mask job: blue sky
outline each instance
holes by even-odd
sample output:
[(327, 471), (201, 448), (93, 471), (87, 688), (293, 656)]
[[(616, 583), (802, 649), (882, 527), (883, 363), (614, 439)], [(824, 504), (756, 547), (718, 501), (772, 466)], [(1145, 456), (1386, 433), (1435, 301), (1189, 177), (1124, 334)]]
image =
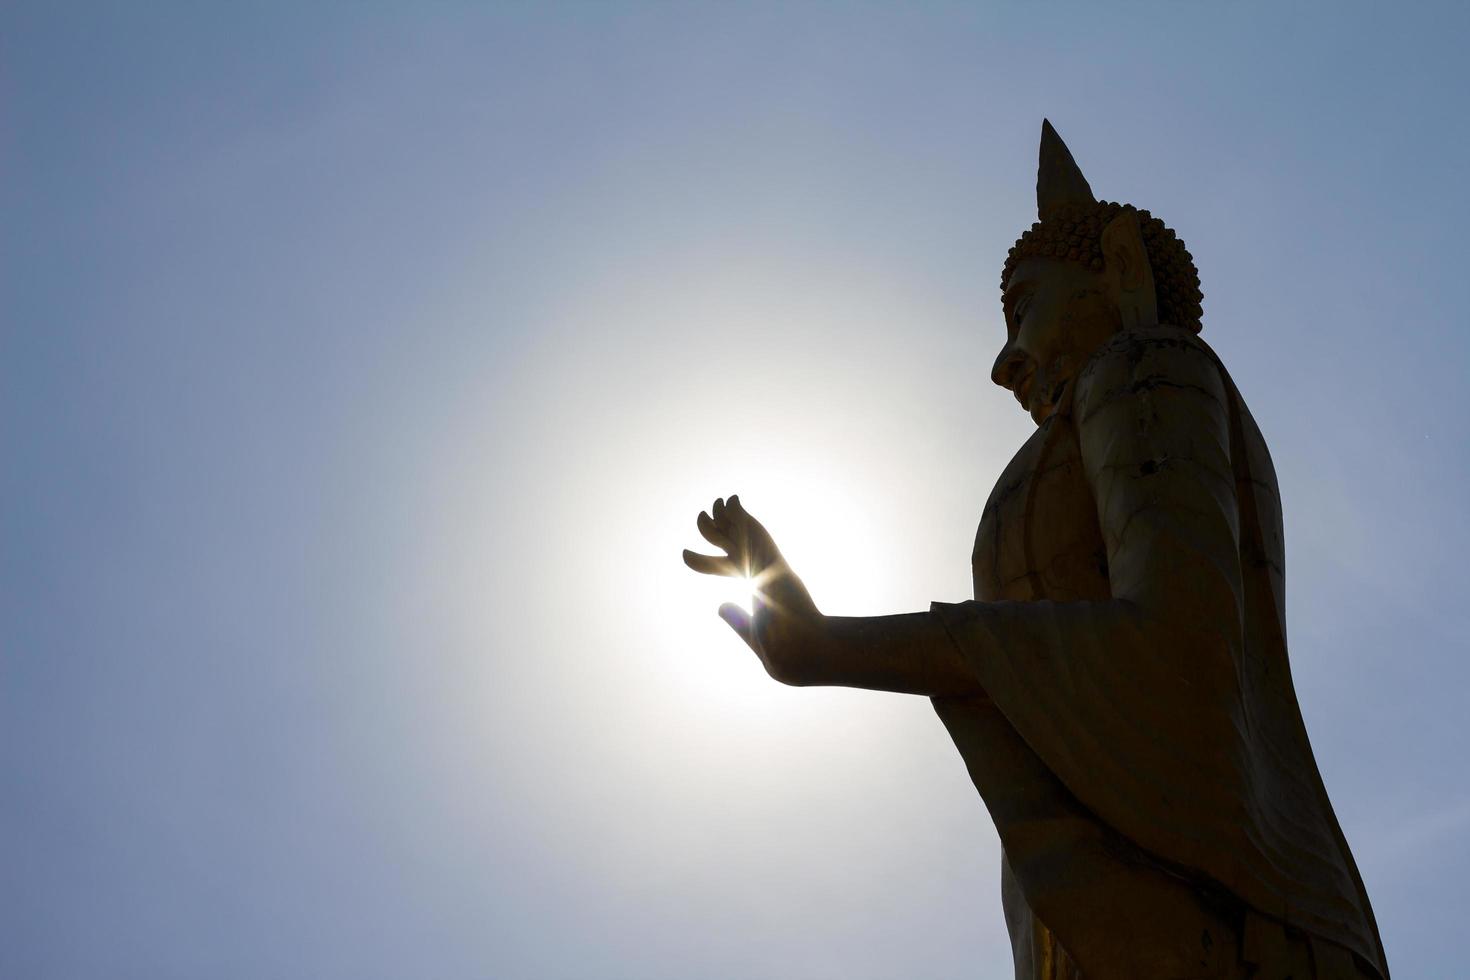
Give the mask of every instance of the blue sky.
[(0, 795), (0, 975), (23, 977), (1005, 977), (994, 831), (938, 721), (922, 699), (774, 686), (714, 615), (720, 586), (694, 579), (677, 560), (708, 500), (735, 491), (772, 529), (827, 611), (902, 612), (967, 596), (969, 546), (986, 493), (1031, 424), (987, 375), (1002, 334), (996, 282), (1007, 247), (1032, 218), (1038, 124), (1050, 116), (1100, 195), (1152, 209), (1185, 237), (1202, 271), (1206, 327), (1271, 443), (1286, 506), (1291, 649), (1298, 691), (1325, 779), (1368, 886), (1398, 976), (1453, 976), (1470, 907), (1470, 791), (1465, 784), (1469, 426), (1457, 400), (1470, 363), (1461, 282), (1470, 268), (1465, 8), (1459, 5), (1053, 4), (206, 4), (7, 5), (0, 20)]

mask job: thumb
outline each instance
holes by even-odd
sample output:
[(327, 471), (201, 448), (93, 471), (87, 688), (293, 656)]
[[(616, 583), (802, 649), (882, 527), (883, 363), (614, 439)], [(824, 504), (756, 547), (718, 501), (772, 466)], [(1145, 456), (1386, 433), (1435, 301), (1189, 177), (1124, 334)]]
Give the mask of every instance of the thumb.
[(752, 644), (751, 615), (746, 610), (736, 603), (724, 603), (718, 610), (720, 617), (748, 644)]

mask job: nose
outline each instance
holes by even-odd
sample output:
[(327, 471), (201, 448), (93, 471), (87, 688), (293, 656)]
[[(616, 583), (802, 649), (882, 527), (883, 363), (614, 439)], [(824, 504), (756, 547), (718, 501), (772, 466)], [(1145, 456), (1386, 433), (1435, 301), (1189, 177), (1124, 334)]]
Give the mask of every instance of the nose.
[(992, 370), (991, 378), (994, 383), (1004, 388), (1011, 389), (1026, 360), (1025, 354), (1008, 344), (998, 355)]

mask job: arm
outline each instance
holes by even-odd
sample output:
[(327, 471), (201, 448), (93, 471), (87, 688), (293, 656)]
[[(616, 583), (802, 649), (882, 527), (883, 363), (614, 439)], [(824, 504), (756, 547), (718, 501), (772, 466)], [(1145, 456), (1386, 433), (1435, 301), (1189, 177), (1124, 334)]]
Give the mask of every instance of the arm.
[(823, 617), (824, 654), (802, 667), (796, 683), (807, 685), (843, 686), (935, 697), (976, 695), (983, 693), (974, 675), (937, 615), (931, 611), (878, 617)]

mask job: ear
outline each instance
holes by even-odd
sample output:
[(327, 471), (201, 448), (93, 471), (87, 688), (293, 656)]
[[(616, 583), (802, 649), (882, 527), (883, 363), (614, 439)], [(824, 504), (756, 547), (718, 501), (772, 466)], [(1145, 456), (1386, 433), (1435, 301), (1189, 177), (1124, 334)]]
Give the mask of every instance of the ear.
[(1142, 239), (1140, 227), (1135, 209), (1127, 205), (1103, 230), (1101, 241), (1105, 273), (1121, 314), (1124, 329), (1156, 326), (1158, 322), (1157, 300), (1151, 267)]

